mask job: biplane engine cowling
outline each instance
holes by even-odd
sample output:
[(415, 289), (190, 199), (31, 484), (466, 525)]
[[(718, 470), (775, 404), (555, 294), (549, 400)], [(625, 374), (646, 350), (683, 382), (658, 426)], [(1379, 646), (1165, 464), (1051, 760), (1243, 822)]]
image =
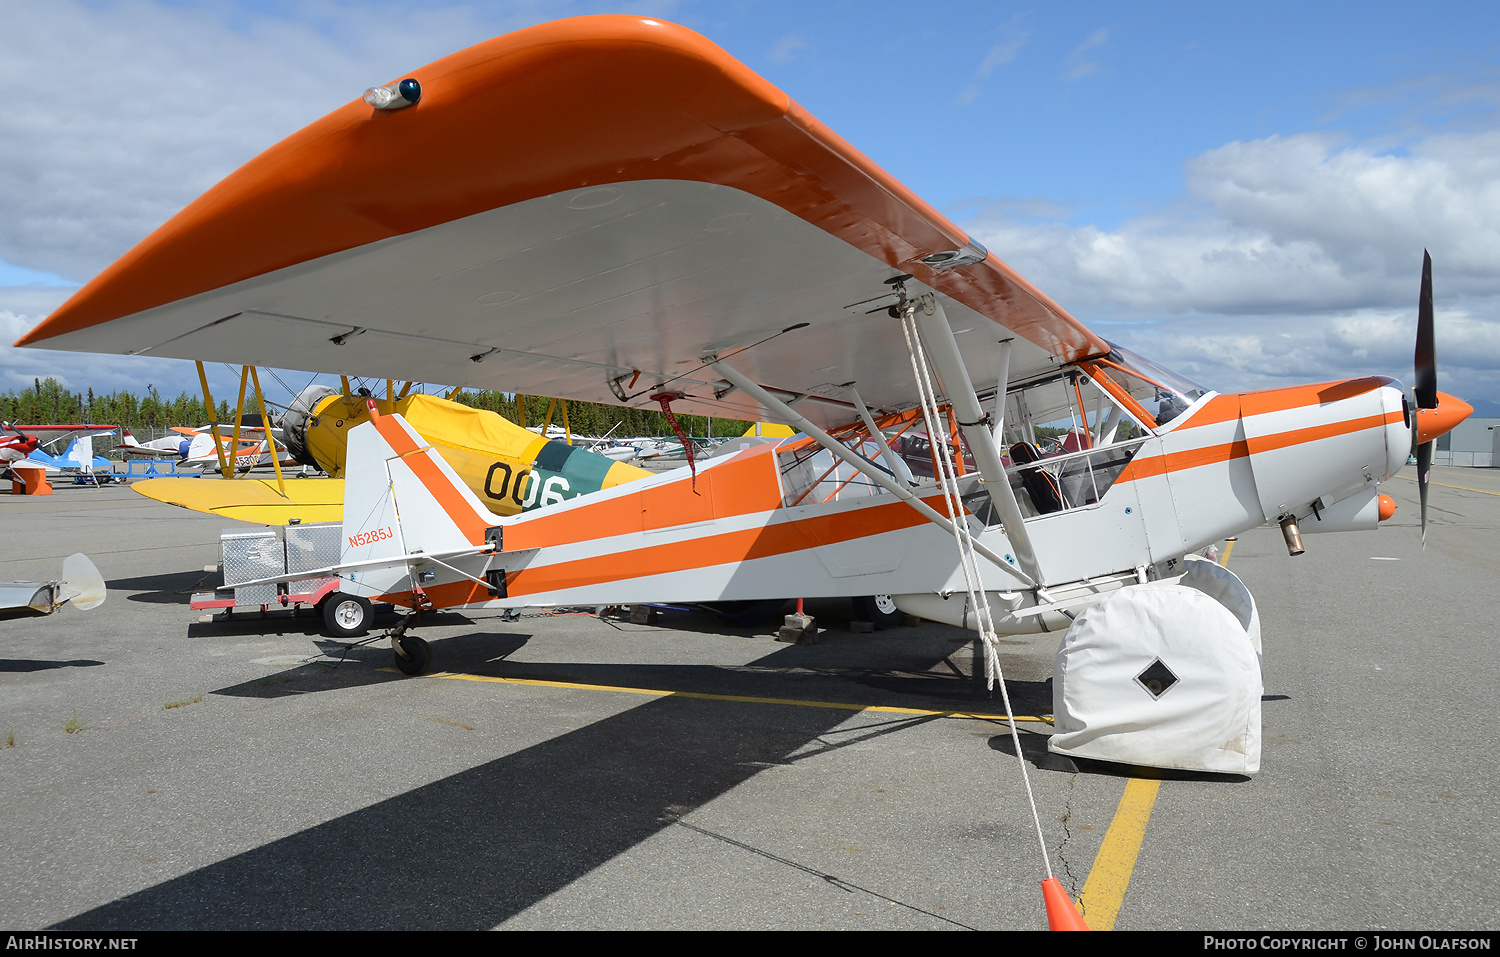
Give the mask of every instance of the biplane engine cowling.
[(281, 418), (280, 424), (283, 431), (283, 442), (297, 463), (318, 468), (323, 468), (310, 451), (307, 440), (307, 428), (309, 420), (314, 416), (320, 404), (329, 397), (339, 395), (335, 389), (321, 385), (311, 385), (297, 395)]

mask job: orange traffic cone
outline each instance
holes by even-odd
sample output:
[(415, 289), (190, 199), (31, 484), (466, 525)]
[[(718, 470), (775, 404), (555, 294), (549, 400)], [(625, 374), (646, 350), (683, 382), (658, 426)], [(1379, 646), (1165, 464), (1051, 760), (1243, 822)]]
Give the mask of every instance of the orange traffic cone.
[(1055, 877), (1050, 877), (1042, 882), (1045, 905), (1048, 918), (1049, 930), (1058, 931), (1086, 931), (1090, 929), (1065, 890)]

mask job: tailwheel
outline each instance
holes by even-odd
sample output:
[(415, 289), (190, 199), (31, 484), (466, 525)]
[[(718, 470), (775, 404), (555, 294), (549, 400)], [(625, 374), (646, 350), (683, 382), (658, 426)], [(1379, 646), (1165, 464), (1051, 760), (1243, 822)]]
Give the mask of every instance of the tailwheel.
[(855, 620), (869, 621), (879, 630), (887, 630), (899, 626), (904, 616), (890, 595), (853, 597)]
[(424, 639), (416, 636), (405, 636), (397, 639), (395, 654), (397, 667), (405, 674), (411, 676), (419, 675), (425, 672), (431, 664), (432, 656), (430, 646)]
[(323, 616), (325, 625), (330, 635), (337, 638), (350, 638), (363, 636), (369, 629), (373, 613), (372, 603), (366, 598), (335, 592), (323, 600)]

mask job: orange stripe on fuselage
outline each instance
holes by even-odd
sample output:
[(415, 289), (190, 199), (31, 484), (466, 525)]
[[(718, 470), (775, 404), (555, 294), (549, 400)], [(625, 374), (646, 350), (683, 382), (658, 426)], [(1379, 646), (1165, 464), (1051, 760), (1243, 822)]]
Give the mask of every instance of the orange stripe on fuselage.
[[(672, 543), (630, 550), (549, 566), (519, 570), (507, 577), (510, 594), (533, 594), (560, 589), (742, 562), (880, 534), (926, 524), (928, 519), (901, 501), (887, 504)], [(943, 514), (947, 512), (940, 495), (925, 503)]]
[[(507, 595), (512, 598), (656, 575), (669, 574), (781, 555), (923, 525), (929, 520), (900, 500), (875, 506), (665, 544), (649, 546), (535, 568), (520, 569), (507, 574)], [(436, 607), (449, 607), (488, 600), (488, 589), (467, 581), (432, 586), (423, 591)], [(405, 605), (411, 604), (412, 592), (400, 592), (383, 596), (383, 600)], [(941, 514), (949, 514), (939, 494), (922, 500)]]
[(1122, 483), (1163, 475), (1170, 471), (1180, 471), (1229, 461), (1236, 458), (1246, 457), (1250, 454), (1247, 442), (1240, 440), (1235, 442), (1143, 458), (1134, 459), (1121, 474), (1117, 482)]
[[(670, 513), (675, 510), (688, 514), (698, 513), (711, 504), (712, 511), (707, 517), (722, 519), (774, 509), (780, 505), (780, 489), (776, 474), (775, 444), (763, 444), (734, 454), (729, 460), (703, 470), (697, 476), (698, 489), (696, 495), (689, 477), (590, 503), (583, 502), (552, 514), (545, 512), (531, 513), (506, 525), (505, 550), (512, 551), (561, 545), (642, 532), (646, 511)], [(653, 528), (668, 527), (655, 522)], [(679, 518), (676, 525), (691, 519)]]
[(426, 449), (419, 447), (394, 419), (373, 413), (370, 419), (383, 439), (413, 472), (472, 545), (484, 545), (486, 531), (492, 522), (480, 516), (435, 463), (424, 453)]
[(1247, 439), (1144, 458), (1137, 458), (1122, 472), (1118, 482), (1127, 482), (1224, 462), (1252, 455), (1251, 443), (1255, 443), (1254, 453), (1271, 451), (1318, 440), (1384, 426), (1403, 419), (1400, 411), (1380, 414)]
[(1180, 431), (1234, 420), (1240, 416), (1240, 394), (1217, 395), (1173, 431)]
[[(899, 501), (838, 513), (623, 551), (512, 572), (507, 575), (507, 595), (517, 597), (655, 575), (668, 574), (764, 558), (918, 526), (927, 520)], [(549, 547), (642, 531), (643, 497), (640, 492), (550, 515), (542, 514), (507, 525), (507, 550)], [(1260, 453), (1380, 427), (1401, 420), (1401, 412), (1390, 412), (1134, 460), (1120, 476), (1120, 483), (1220, 463), (1251, 455), (1252, 442)], [(774, 479), (773, 445), (747, 451), (705, 473), (714, 477), (709, 487), (714, 519), (777, 510), (780, 490)], [(1258, 413), (1287, 410), (1363, 394), (1390, 380), (1375, 378), (1259, 392)], [(427, 598), (440, 608), (487, 600), (485, 587), (459, 581), (426, 589)], [(1216, 418), (1222, 409), (1240, 409), (1244, 394), (1213, 399), (1185, 426), (1209, 424), (1201, 415), (1222, 423), (1235, 417)], [(688, 479), (650, 489), (658, 495), (689, 494)], [(385, 597), (399, 604), (409, 604), (413, 594), (401, 591)], [(948, 514), (940, 496), (934, 495), (926, 502), (944, 515)]]
[(1386, 385), (1397, 385), (1396, 380), (1383, 376), (1369, 376), (1357, 379), (1344, 380), (1243, 393), (1216, 396), (1173, 431), (1178, 431), (1231, 421), (1241, 415), (1248, 416), (1324, 404), (1364, 394)]

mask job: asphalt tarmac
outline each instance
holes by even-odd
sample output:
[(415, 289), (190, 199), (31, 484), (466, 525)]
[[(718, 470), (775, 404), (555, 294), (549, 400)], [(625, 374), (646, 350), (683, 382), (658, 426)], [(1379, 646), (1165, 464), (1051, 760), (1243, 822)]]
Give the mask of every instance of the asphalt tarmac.
[[(407, 678), (394, 671), (388, 643), (346, 650), (311, 616), (200, 622), (189, 594), (215, 586), (221, 520), (149, 501), (126, 488), (61, 488), (51, 497), (0, 496), (0, 580), (47, 580), (72, 551), (89, 553), (110, 585), (102, 608), (0, 624), (0, 927), (11, 929), (1044, 929), (1041, 854), (1009, 732), (992, 717), (1002, 706), (969, 678), (969, 635), (933, 624), (854, 634), (840, 603), (811, 603), (826, 629), (812, 646), (777, 643), (774, 626), (734, 627), (705, 616), (671, 613), (654, 626), (591, 616), (443, 614), (420, 627), (446, 677)], [(1290, 559), (1274, 527), (1242, 535), (1228, 561), (1258, 599), (1265, 643), (1262, 771), (1253, 778), (1170, 774), (1156, 786), (1110, 765), (1066, 766), (1044, 756), (1044, 723), (1023, 723), (1022, 744), (1053, 870), (1094, 921), (1120, 929), (1481, 930), (1497, 924), (1497, 730), (1500, 470), (1436, 468), (1427, 550), (1421, 549), (1412, 469), (1384, 486), (1401, 508), (1378, 532), (1307, 536), (1307, 554)], [(1018, 714), (1047, 714), (1056, 635), (1007, 640), (1002, 663)], [(1124, 810), (1150, 814), (1133, 840)]]

